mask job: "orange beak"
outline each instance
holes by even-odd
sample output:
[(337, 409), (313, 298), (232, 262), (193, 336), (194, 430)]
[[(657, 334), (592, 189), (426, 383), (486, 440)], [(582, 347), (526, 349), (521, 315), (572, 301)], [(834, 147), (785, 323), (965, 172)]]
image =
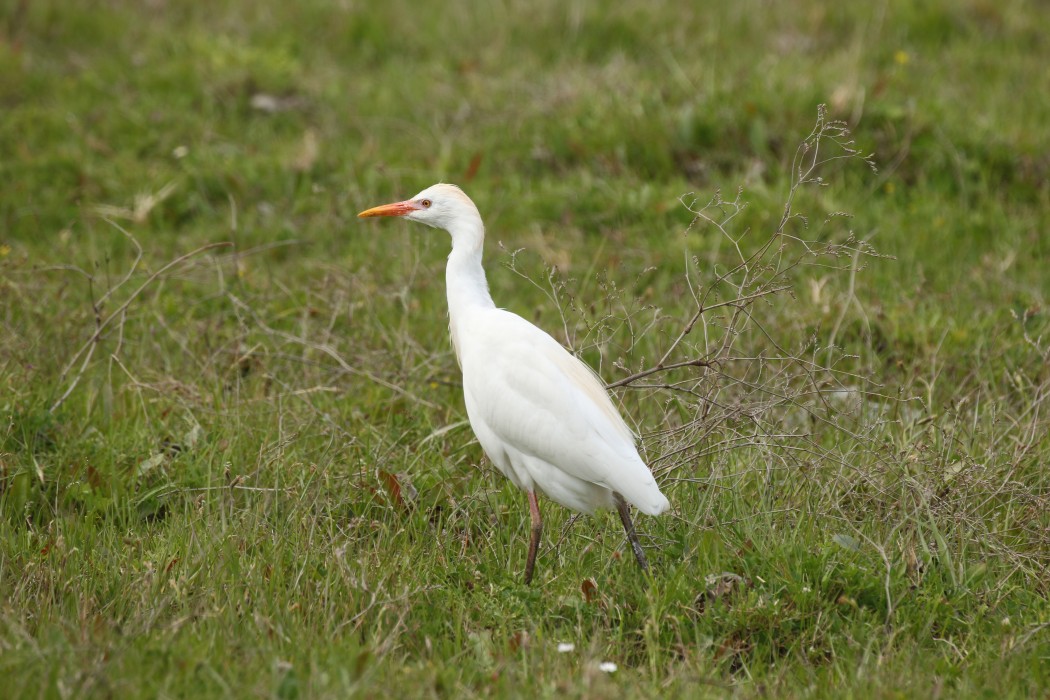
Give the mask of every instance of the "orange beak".
[(357, 216), (360, 218), (364, 218), (386, 216), (403, 216), (421, 208), (410, 199), (405, 201), (382, 205), (371, 208), (361, 212)]

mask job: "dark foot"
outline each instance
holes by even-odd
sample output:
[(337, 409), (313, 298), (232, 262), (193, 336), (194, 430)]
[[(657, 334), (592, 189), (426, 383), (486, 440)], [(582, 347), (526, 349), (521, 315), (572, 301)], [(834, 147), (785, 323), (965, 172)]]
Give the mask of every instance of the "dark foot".
[(618, 512), (626, 534), (640, 568), (645, 572), (649, 571), (648, 563), (643, 549), (640, 543), (632, 521), (630, 517), (629, 506), (619, 493), (614, 492), (614, 498), (616, 502)]

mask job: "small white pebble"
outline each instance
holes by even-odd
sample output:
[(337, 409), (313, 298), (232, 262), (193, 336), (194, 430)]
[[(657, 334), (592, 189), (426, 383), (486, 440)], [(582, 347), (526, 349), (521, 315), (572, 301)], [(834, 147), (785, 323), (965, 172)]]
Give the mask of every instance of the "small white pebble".
[(617, 665), (613, 662), (606, 661), (600, 663), (598, 667), (600, 671), (607, 673), (615, 673), (618, 669)]
[(280, 108), (280, 102), (275, 96), (262, 93), (252, 95), (250, 102), (251, 107), (257, 110), (269, 113), (277, 112)]
[(575, 651), (575, 643), (569, 643), (563, 642), (558, 644), (557, 649), (558, 653), (569, 653)]

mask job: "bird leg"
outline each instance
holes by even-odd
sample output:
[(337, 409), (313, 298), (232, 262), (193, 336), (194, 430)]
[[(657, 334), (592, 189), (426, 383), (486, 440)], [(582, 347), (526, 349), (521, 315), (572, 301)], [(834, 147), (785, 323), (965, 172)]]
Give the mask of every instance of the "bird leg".
[(531, 520), (531, 539), (527, 559), (525, 573), (525, 581), (526, 585), (530, 584), (533, 576), (535, 561), (542, 532), (542, 521), (535, 491), (528, 491), (527, 494), (530, 508)]
[(613, 492), (614, 497), (619, 515), (629, 541), (638, 564), (644, 573), (648, 571), (648, 563), (644, 552), (639, 540), (630, 516), (628, 505), (624, 499), (619, 493)]

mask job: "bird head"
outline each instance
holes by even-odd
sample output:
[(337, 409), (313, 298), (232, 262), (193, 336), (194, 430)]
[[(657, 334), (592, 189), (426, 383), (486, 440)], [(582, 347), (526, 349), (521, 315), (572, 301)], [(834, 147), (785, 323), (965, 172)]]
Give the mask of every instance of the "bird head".
[(449, 184), (439, 183), (426, 188), (410, 199), (371, 208), (359, 213), (358, 217), (364, 218), (386, 216), (396, 216), (437, 228), (453, 231), (457, 225), (467, 221), (480, 221), (480, 215), (475, 205), (459, 187)]

